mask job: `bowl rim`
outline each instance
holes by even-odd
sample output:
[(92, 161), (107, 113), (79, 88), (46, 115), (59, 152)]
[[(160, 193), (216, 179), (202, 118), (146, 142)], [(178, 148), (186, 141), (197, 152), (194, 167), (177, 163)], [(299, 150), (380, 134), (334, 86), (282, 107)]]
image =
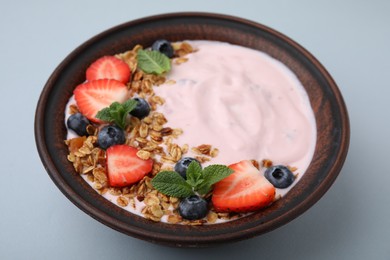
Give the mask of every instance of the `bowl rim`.
[[(175, 12), (148, 16), (123, 23), (108, 29), (94, 36), (80, 45), (67, 56), (57, 67), (46, 82), (38, 101), (36, 110), (34, 127), (35, 139), (39, 155), (46, 171), (52, 180), (65, 196), (84, 212), (100, 222), (120, 232), (142, 239), (163, 244), (179, 246), (202, 246), (225, 242), (236, 241), (248, 238), (268, 232), (281, 226), (291, 221), (303, 213), (319, 200), (331, 186), (339, 174), (341, 170), (347, 155), (349, 146), (350, 128), (348, 112), (340, 91), (335, 82), (323, 65), (309, 52), (299, 44), (283, 34), (265, 25), (242, 18), (229, 15), (203, 12)], [(55, 81), (63, 68), (67, 64), (92, 43), (109, 35), (114, 31), (134, 25), (156, 20), (169, 19), (175, 17), (200, 17), (231, 21), (253, 27), (273, 35), (289, 44), (303, 55), (314, 64), (316, 68), (326, 80), (334, 93), (336, 101), (339, 107), (343, 126), (341, 136), (342, 143), (340, 145), (339, 152), (334, 165), (331, 166), (328, 176), (318, 186), (315, 193), (308, 196), (288, 212), (269, 221), (260, 226), (227, 234), (221, 234), (210, 237), (197, 236), (184, 238), (171, 234), (156, 234), (147, 230), (141, 229), (134, 226), (130, 227), (125, 223), (111, 217), (93, 207), (78, 194), (64, 181), (53, 160), (45, 141), (46, 132), (44, 128), (45, 114), (45, 105), (54, 86)]]

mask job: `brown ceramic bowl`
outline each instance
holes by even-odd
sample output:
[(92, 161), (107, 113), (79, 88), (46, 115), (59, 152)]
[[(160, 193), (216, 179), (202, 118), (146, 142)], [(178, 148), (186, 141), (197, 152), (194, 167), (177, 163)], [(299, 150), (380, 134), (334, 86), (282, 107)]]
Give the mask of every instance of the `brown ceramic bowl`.
[[(204, 13), (175, 13), (154, 16), (125, 23), (110, 29), (92, 38), (73, 51), (55, 70), (45, 85), (37, 106), (35, 122), (35, 135), (37, 147), (42, 161), (49, 175), (61, 191), (79, 208), (100, 222), (116, 230), (134, 237), (157, 243), (176, 246), (205, 246), (251, 238), (282, 226), (300, 215), (320, 199), (333, 183), (341, 169), (347, 154), (350, 131), (347, 111), (338, 87), (325, 69), (311, 54), (294, 41), (278, 32), (263, 25), (239, 18), (224, 15)], [(88, 65), (101, 56), (123, 52), (138, 44), (149, 46), (159, 37), (174, 41), (190, 39), (201, 39), (223, 41), (263, 51), (287, 65), (298, 77), (308, 93), (311, 104), (315, 114), (317, 126), (317, 142), (313, 159), (306, 173), (287, 195), (266, 209), (234, 221), (221, 224), (198, 226), (187, 226), (152, 222), (128, 212), (106, 200), (90, 187), (74, 170), (72, 164), (67, 161), (67, 148), (64, 144), (66, 133), (64, 122), (64, 114), (65, 106), (74, 88), (85, 80), (85, 72)]]

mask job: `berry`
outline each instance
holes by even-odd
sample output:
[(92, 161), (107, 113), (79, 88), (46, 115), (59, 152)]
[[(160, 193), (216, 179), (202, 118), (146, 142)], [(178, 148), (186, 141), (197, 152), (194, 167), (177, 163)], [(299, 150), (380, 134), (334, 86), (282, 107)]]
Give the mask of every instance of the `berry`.
[(197, 159), (189, 157), (184, 157), (178, 161), (175, 165), (174, 170), (178, 173), (185, 179), (186, 179), (186, 173), (189, 165), (192, 161), (196, 161), (200, 166), (200, 162)]
[(254, 211), (269, 205), (274, 201), (275, 195), (275, 188), (265, 177), (261, 175), (258, 169), (248, 160), (245, 160), (229, 166), (234, 172), (224, 179), (215, 184), (212, 196), (212, 202), (216, 211), (219, 212), (247, 212)]
[(192, 195), (192, 196), (182, 199), (180, 203), (178, 208), (180, 216), (182, 217), (189, 220), (195, 220), (204, 218), (207, 215), (208, 211), (208, 206), (206, 200), (196, 195)]
[(128, 65), (123, 61), (113, 56), (105, 56), (100, 58), (91, 64), (88, 68), (86, 72), (86, 79), (89, 81), (100, 79), (114, 79), (126, 84), (129, 80), (131, 76), (131, 71)]
[(282, 165), (277, 165), (267, 168), (267, 169), (264, 174), (265, 178), (272, 184), (277, 188), (286, 188), (288, 187), (294, 182), (295, 178), (294, 174), (286, 167)]
[(164, 54), (169, 58), (172, 58), (174, 53), (173, 47), (172, 46), (170, 42), (164, 39), (160, 39), (160, 40), (155, 41), (152, 46), (152, 50), (155, 50), (160, 52)]
[(88, 134), (86, 129), (87, 127), (90, 123), (88, 119), (80, 113), (74, 113), (76, 114), (72, 114), (67, 120), (67, 124), (68, 128), (74, 131), (77, 135), (82, 136), (87, 136)]
[(73, 92), (79, 111), (91, 121), (98, 123), (102, 123), (102, 121), (96, 118), (96, 114), (102, 109), (110, 106), (113, 102), (117, 102), (122, 103), (127, 100), (128, 94), (128, 90), (126, 85), (116, 80), (104, 79), (90, 81), (79, 85), (78, 85)]
[(127, 145), (115, 145), (110, 147), (106, 151), (106, 162), (109, 185), (113, 187), (123, 187), (135, 183), (139, 181), (147, 174), (152, 170), (153, 164), (153, 160), (151, 159), (143, 160), (137, 156), (138, 149)]
[(111, 146), (119, 144), (124, 144), (126, 140), (125, 139), (125, 135), (124, 131), (120, 128), (116, 126), (112, 125), (108, 125), (106, 126), (105, 126), (99, 131), (98, 136), (98, 144), (102, 149), (106, 149)]
[(133, 100), (137, 101), (137, 105), (136, 106), (130, 113), (131, 115), (140, 119), (142, 119), (149, 115), (151, 109), (148, 103), (145, 99), (136, 97), (137, 98), (133, 98)]

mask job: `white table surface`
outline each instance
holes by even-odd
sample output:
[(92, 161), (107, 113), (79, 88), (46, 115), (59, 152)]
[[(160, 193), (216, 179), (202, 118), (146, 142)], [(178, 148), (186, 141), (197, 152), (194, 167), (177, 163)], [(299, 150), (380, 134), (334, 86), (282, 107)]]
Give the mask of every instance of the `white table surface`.
[[(0, 104), (2, 120), (0, 128), (1, 173), (0, 220), (0, 259), (142, 259), (290, 259), (390, 259), (390, 168), (387, 164), (390, 160), (390, 77), (390, 1), (383, 0), (313, 1), (255, 1), (243, 0), (185, 1), (181, 0), (151, 1), (12, 1), (0, 0)], [(216, 12), (238, 16), (267, 25), (294, 39), (317, 57), (335, 79), (343, 95), (349, 111), (351, 126), (351, 142), (348, 156), (341, 173), (333, 186), (318, 203), (296, 219), (279, 229), (255, 238), (227, 245), (204, 249), (176, 249), (153, 244), (130, 237), (113, 230), (94, 220), (71, 203), (56, 187), (43, 168), (36, 149), (33, 130), (35, 107), (41, 91), (50, 74), (66, 55), (83, 42), (98, 33), (123, 22), (155, 14), (179, 11), (197, 11)]]

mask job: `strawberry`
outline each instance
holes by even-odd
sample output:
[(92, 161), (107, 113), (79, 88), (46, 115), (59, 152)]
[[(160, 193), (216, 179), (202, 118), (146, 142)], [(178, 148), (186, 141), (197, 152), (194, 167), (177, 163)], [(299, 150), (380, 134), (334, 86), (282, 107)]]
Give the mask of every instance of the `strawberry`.
[(90, 120), (97, 123), (101, 123), (101, 121), (96, 118), (96, 114), (102, 109), (109, 106), (116, 101), (122, 103), (127, 100), (128, 94), (128, 90), (126, 85), (120, 82), (115, 80), (105, 79), (100, 79), (102, 80), (97, 80), (86, 82), (77, 86), (74, 91), (74, 96), (77, 105), (81, 113), (85, 116)]
[(215, 184), (212, 196), (212, 202), (216, 211), (219, 212), (247, 212), (254, 211), (269, 205), (274, 201), (275, 195), (275, 188), (259, 171), (249, 160), (244, 160), (229, 166), (234, 171), (231, 175)]
[(131, 76), (131, 72), (129, 66), (123, 61), (113, 56), (103, 56), (91, 64), (88, 68), (86, 72), (86, 77), (87, 81), (90, 81), (100, 79), (114, 79), (126, 84), (129, 80)]
[(123, 187), (135, 183), (139, 181), (147, 174), (152, 170), (153, 163), (152, 159), (143, 160), (137, 156), (138, 149), (127, 145), (115, 145), (110, 147), (106, 151), (106, 162), (108, 178), (110, 186), (115, 187)]

